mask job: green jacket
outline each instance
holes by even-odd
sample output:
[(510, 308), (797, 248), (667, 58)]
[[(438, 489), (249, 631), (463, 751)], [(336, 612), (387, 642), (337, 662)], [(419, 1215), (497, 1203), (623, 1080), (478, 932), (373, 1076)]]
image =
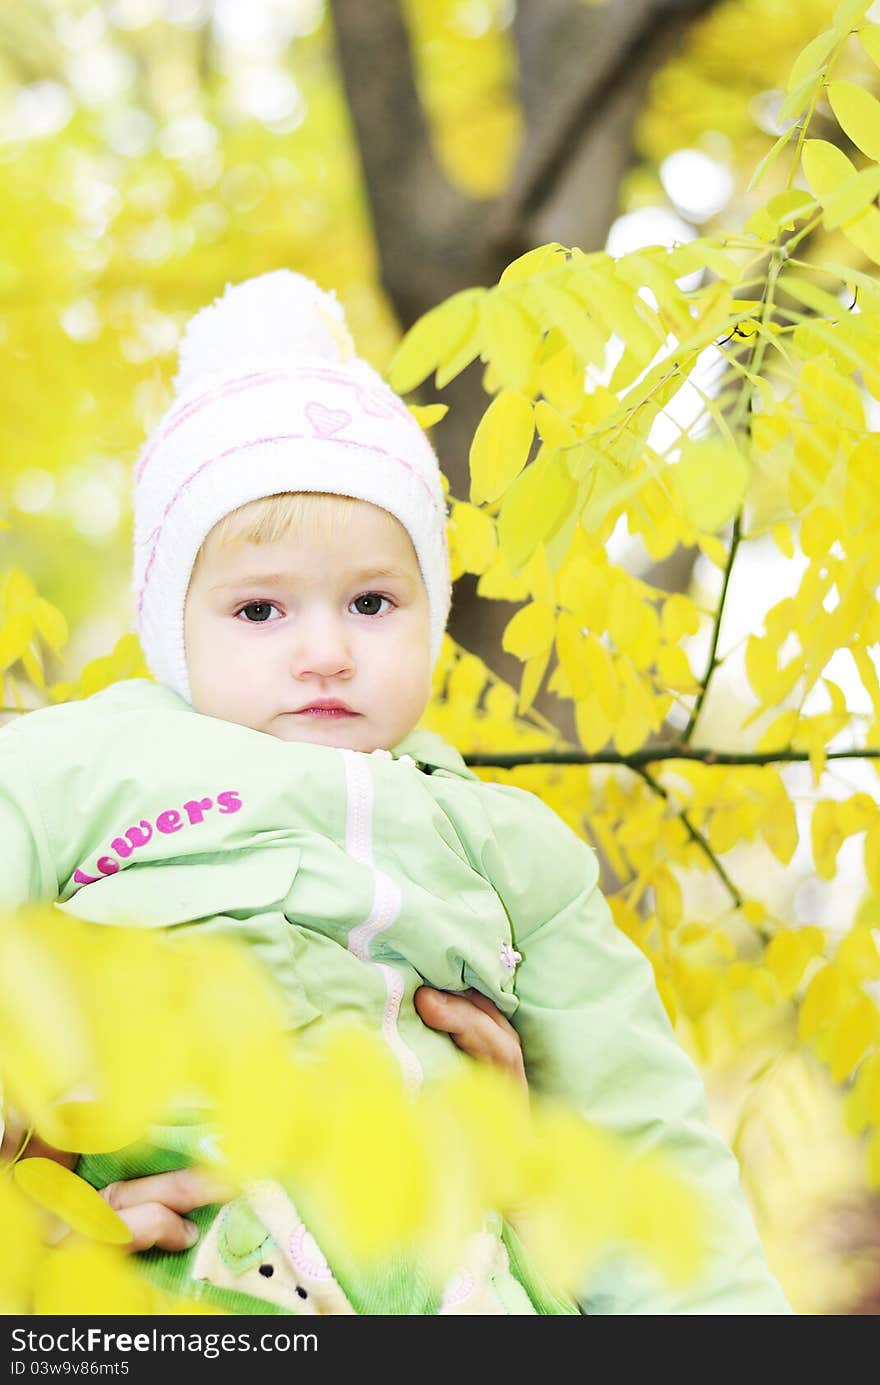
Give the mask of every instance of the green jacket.
[(468, 770), (458, 753), (432, 733), (416, 732), (392, 752), (361, 753), (280, 740), (194, 712), (178, 695), (146, 680), (131, 680), (80, 702), (35, 711), (0, 731), (0, 907), (43, 897), (85, 920), (159, 927), (193, 924), (243, 936), (273, 973), (284, 994), (292, 1028), (343, 1009), (380, 1030), (413, 1085), (460, 1060), (449, 1038), (424, 1027), (414, 1008), (413, 993), (424, 981), (453, 992), (474, 985), (507, 1014), (520, 1036), (530, 1086), (565, 1100), (590, 1120), (628, 1138), (638, 1148), (663, 1149), (719, 1210), (720, 1227), (709, 1270), (697, 1286), (674, 1292), (632, 1261), (611, 1260), (591, 1278), (583, 1307), (588, 1313), (786, 1313), (786, 1302), (764, 1259), (741, 1189), (735, 1157), (709, 1124), (700, 1076), (677, 1042), (656, 992), (650, 964), (615, 925), (599, 889), (596, 855), (539, 798), (510, 785), (486, 784)]

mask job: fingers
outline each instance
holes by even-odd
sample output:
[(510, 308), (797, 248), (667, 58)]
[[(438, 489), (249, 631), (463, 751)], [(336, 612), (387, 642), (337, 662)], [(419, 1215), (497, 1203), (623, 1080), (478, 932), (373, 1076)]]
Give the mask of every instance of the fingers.
[(156, 1202), (177, 1213), (186, 1213), (197, 1207), (228, 1200), (233, 1192), (230, 1186), (218, 1177), (203, 1170), (189, 1167), (169, 1172), (114, 1182), (106, 1186), (101, 1194), (111, 1207), (118, 1212)]
[(527, 1084), (519, 1037), (514, 1028), (487, 997), (473, 990), (460, 994), (452, 994), (423, 985), (415, 993), (416, 1009), (424, 1023), (434, 1029), (448, 1033), (459, 1048), (473, 1058), (490, 1063), (507, 1072), (525, 1088)]
[(137, 1251), (155, 1248), (172, 1251), (187, 1249), (198, 1239), (198, 1228), (183, 1215), (197, 1207), (228, 1200), (234, 1190), (216, 1176), (199, 1169), (187, 1168), (165, 1173), (111, 1183), (102, 1190), (101, 1195), (127, 1225), (132, 1235), (132, 1241), (125, 1249)]
[(155, 1248), (170, 1251), (178, 1251), (188, 1249), (194, 1245), (199, 1235), (198, 1227), (192, 1222), (177, 1214), (162, 1204), (154, 1202), (144, 1204), (119, 1212), (119, 1216), (126, 1223), (133, 1239), (123, 1249), (133, 1252)]

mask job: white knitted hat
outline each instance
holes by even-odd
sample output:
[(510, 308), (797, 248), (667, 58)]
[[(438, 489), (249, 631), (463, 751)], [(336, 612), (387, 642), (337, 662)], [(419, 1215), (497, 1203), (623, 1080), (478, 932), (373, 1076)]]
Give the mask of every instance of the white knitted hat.
[(429, 601), (432, 661), (438, 655), (450, 607), (451, 591), (446, 535), (446, 508), (437, 458), (419, 425), (398, 397), (366, 362), (355, 356), (340, 304), (303, 276), (279, 269), (234, 286), (190, 320), (182, 340), (173, 402), (142, 451), (135, 473), (134, 594), (137, 628), (148, 665), (157, 680), (191, 700), (184, 648), (184, 603), (196, 556), (209, 531), (226, 515), (250, 501), (284, 492), (328, 492), (367, 501), (393, 514), (411, 535)]

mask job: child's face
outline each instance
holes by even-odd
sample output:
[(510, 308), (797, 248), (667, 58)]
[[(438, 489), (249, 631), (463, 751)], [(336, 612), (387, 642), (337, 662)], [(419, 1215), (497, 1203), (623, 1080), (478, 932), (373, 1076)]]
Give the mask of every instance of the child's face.
[[(185, 608), (185, 641), (192, 705), (197, 710), (283, 739), (368, 751), (395, 746), (412, 730), (424, 710), (431, 688), (428, 600), (415, 552), (406, 530), (388, 512), (358, 501), (337, 533), (318, 538), (299, 531), (272, 543), (212, 544), (209, 534), (192, 577)], [(349, 714), (305, 710), (320, 700), (345, 703)]]

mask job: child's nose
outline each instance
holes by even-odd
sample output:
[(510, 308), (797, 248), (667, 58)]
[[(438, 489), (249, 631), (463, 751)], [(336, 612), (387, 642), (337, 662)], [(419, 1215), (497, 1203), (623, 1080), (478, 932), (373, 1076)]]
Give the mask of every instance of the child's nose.
[(353, 670), (353, 656), (343, 621), (325, 616), (311, 618), (305, 617), (297, 621), (291, 654), (291, 669), (296, 677), (301, 678), (310, 674), (323, 677), (343, 676)]

